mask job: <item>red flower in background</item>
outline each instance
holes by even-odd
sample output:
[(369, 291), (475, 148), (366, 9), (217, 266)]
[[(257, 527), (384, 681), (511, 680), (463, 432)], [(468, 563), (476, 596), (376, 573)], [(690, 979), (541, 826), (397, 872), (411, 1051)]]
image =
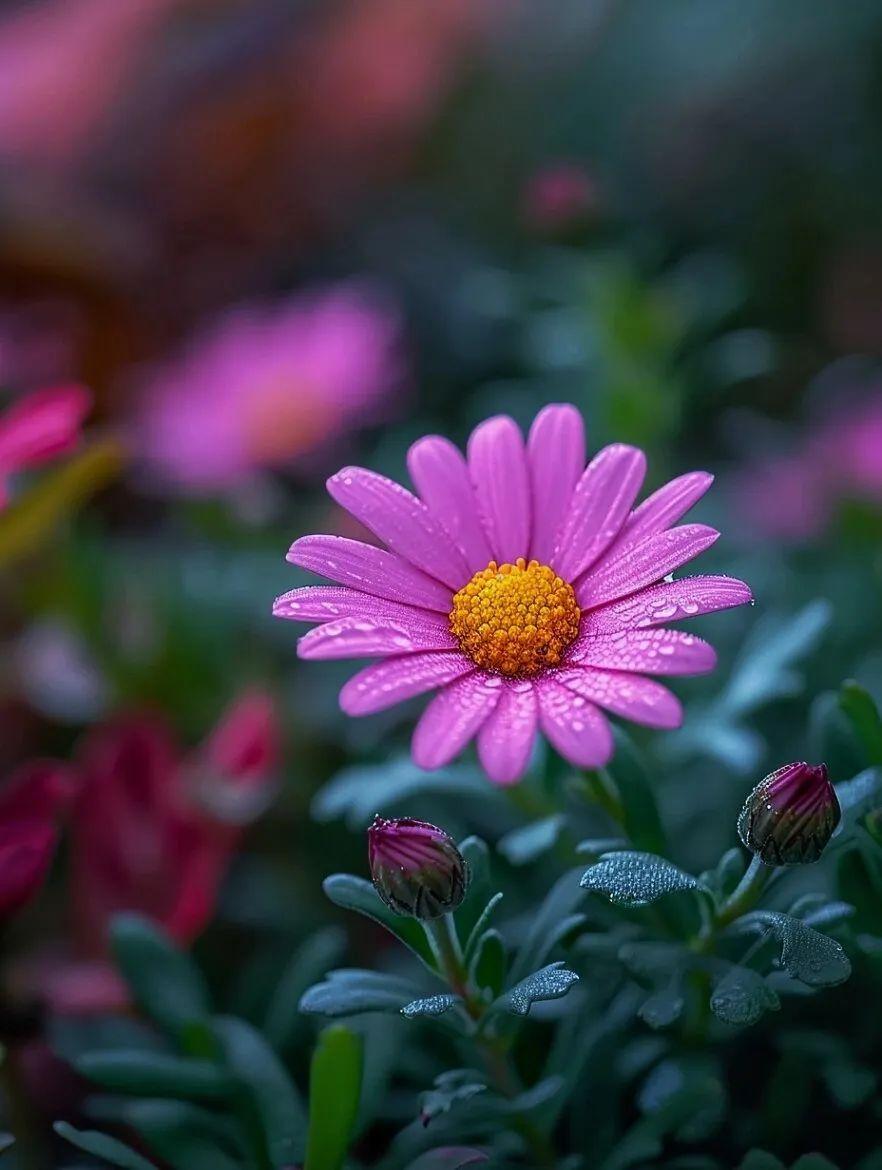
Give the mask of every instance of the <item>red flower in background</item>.
[(18, 400), (0, 416), (0, 510), (8, 503), (8, 478), (12, 475), (56, 458), (74, 449), (79, 442), (81, 426), (91, 407), (91, 397), (87, 390), (77, 385), (67, 385), (35, 391)]
[(38, 893), (50, 869), (58, 840), (57, 820), (60, 813), (69, 803), (74, 791), (74, 775), (70, 769), (50, 761), (36, 761), (20, 768), (0, 790), (0, 922), (4, 922), (18, 912)]

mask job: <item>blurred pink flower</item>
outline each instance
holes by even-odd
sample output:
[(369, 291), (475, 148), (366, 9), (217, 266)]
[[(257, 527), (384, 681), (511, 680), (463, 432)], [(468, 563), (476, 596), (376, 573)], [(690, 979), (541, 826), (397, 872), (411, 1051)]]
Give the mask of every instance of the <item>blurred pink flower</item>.
[(83, 783), (72, 817), (72, 881), (76, 942), (86, 959), (104, 955), (110, 918), (120, 911), (138, 911), (153, 919), (181, 943), (189, 943), (204, 929), (215, 910), (219, 889), (240, 840), (240, 827), (217, 817), (209, 803), (195, 804), (189, 782), (190, 772), (203, 774), (208, 760), (214, 784), (234, 789), (240, 783), (256, 794), (276, 778), (278, 733), (274, 709), (266, 698), (253, 691), (231, 709), (208, 739), (207, 744), (189, 757), (182, 754), (168, 727), (160, 719), (141, 714), (123, 716), (90, 732), (81, 751)]
[(245, 693), (228, 708), (202, 747), (189, 771), (191, 777), (190, 798), (221, 826), (240, 826), (253, 820), (265, 810), (275, 794), (281, 755), (279, 715), (273, 698), (265, 692), (255, 689)]
[(582, 165), (576, 162), (560, 161), (548, 165), (536, 171), (527, 182), (522, 193), (522, 216), (527, 225), (538, 231), (552, 231), (564, 229), (598, 210), (599, 194), (596, 182)]
[(0, 18), (0, 156), (43, 165), (67, 164), (91, 144), (93, 136), (113, 114), (119, 93), (131, 79), (133, 70), (147, 46), (152, 29), (179, 0), (39, 0)]
[(856, 404), (840, 408), (826, 418), (816, 422), (790, 451), (751, 464), (736, 476), (734, 483), (735, 500), (739, 508), (760, 534), (769, 538), (797, 542), (811, 541), (822, 535), (840, 503), (846, 499), (882, 505), (882, 396), (876, 394)]
[(91, 406), (91, 395), (83, 388), (74, 384), (31, 392), (10, 406), (0, 418), (0, 510), (8, 503), (9, 493), (7, 480), (12, 475), (51, 460), (74, 449), (79, 441), (81, 425)]
[(36, 761), (18, 769), (0, 790), (0, 921), (4, 921), (16, 913), (36, 895), (49, 872), (58, 840), (57, 818), (68, 805), (73, 795), (75, 781), (73, 772), (63, 765), (48, 761)]
[(258, 469), (288, 465), (370, 417), (377, 417), (379, 403), (401, 384), (402, 370), (398, 316), (382, 299), (361, 284), (351, 283), (296, 297), (272, 308), (244, 307), (232, 312), (206, 335), (196, 339), (181, 359), (159, 370), (144, 388), (143, 408), (134, 438), (157, 479), (194, 493), (232, 489)]
[(620, 443), (605, 447), (586, 466), (583, 418), (572, 405), (548, 405), (535, 419), (526, 442), (514, 419), (502, 415), (485, 420), (471, 435), (466, 456), (441, 436), (427, 436), (410, 447), (408, 469), (420, 496), (365, 468), (346, 467), (328, 480), (330, 496), (388, 545), (388, 550), (340, 537), (312, 534), (294, 542), (288, 560), (335, 583), (292, 590), (275, 601), (276, 616), (318, 624), (299, 641), (298, 654), (305, 659), (379, 658), (357, 674), (341, 690), (341, 707), (353, 717), (374, 713), (437, 689), (416, 727), (411, 753), (418, 766), (433, 770), (451, 762), (475, 737), (483, 769), (496, 784), (513, 784), (524, 774), (539, 730), (563, 757), (578, 767), (602, 767), (615, 748), (605, 711), (654, 728), (679, 727), (683, 714), (678, 699), (650, 676), (698, 675), (713, 669), (717, 655), (708, 643), (666, 623), (746, 603), (752, 596), (744, 582), (721, 576), (668, 577), (714, 543), (720, 533), (704, 525), (676, 523), (707, 490), (713, 477), (700, 471), (676, 478), (635, 507), (647, 465), (643, 451)]

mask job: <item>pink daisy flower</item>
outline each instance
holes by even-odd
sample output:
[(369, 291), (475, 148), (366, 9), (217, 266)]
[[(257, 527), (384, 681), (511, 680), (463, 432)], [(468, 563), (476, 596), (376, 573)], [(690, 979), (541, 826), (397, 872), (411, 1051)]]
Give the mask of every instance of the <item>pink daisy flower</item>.
[(57, 458), (74, 450), (79, 442), (82, 424), (91, 407), (91, 394), (78, 385), (64, 385), (34, 391), (15, 402), (0, 417), (0, 511), (8, 504), (10, 496), (8, 482), (13, 475)]
[(714, 543), (720, 533), (704, 525), (676, 523), (709, 487), (713, 477), (700, 471), (676, 478), (635, 507), (647, 464), (642, 451), (620, 443), (606, 447), (586, 466), (582, 416), (570, 405), (552, 405), (537, 415), (526, 442), (514, 420), (502, 415), (483, 422), (470, 436), (467, 457), (442, 436), (424, 437), (409, 450), (408, 467), (419, 496), (367, 469), (347, 467), (327, 481), (331, 496), (386, 544), (387, 550), (336, 536), (309, 535), (294, 542), (287, 559), (338, 584), (295, 589), (276, 600), (273, 612), (281, 617), (322, 623), (299, 640), (302, 659), (379, 658), (344, 685), (339, 701), (349, 715), (368, 715), (430, 690), (438, 691), (421, 716), (413, 736), (413, 759), (426, 770), (445, 766), (476, 736), (480, 761), (493, 782), (511, 785), (523, 775), (538, 731), (572, 764), (586, 768), (602, 767), (614, 752), (607, 712), (656, 728), (676, 728), (683, 718), (679, 700), (651, 676), (701, 675), (716, 665), (713, 647), (687, 632), (665, 628), (665, 622), (747, 603), (752, 595), (744, 582), (717, 575), (672, 580), (669, 575)]

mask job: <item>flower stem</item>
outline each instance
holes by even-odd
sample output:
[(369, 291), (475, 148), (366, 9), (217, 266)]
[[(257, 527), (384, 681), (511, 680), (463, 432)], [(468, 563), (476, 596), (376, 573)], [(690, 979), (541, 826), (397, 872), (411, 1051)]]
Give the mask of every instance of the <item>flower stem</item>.
[(717, 913), (715, 923), (717, 929), (727, 926), (748, 911), (754, 906), (773, 871), (761, 861), (758, 856), (754, 856), (747, 870), (736, 888)]
[(471, 999), (467, 973), (465, 966), (461, 947), (452, 915), (446, 914), (439, 918), (422, 922), (424, 929), (440, 970), (451, 989), (468, 1003)]

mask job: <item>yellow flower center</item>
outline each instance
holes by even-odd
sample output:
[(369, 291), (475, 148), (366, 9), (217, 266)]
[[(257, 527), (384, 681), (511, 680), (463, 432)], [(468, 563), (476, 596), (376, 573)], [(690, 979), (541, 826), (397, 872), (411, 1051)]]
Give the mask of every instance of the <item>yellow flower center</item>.
[(530, 677), (560, 662), (565, 651), (578, 634), (581, 613), (572, 587), (548, 566), (519, 557), (515, 564), (491, 562), (454, 595), (449, 617), (451, 630), (463, 650), (478, 666), (506, 676)]

